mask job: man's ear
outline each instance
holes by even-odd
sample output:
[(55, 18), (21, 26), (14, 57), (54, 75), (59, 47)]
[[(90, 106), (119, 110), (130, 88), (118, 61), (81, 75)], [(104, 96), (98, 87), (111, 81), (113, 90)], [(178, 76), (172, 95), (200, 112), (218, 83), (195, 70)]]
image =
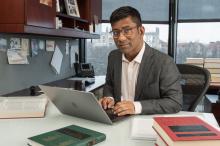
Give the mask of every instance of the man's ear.
[(139, 30), (142, 36), (143, 35), (145, 34), (145, 30), (144, 26), (140, 26), (139, 29)]

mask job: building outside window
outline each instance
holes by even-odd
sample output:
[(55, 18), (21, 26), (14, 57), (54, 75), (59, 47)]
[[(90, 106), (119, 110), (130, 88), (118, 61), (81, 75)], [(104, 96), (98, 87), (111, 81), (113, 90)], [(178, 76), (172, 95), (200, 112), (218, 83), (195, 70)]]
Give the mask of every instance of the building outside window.
[(220, 24), (219, 22), (212, 22), (206, 23), (202, 22), (204, 23), (179, 23), (178, 26), (177, 47), (176, 62), (179, 63), (185, 63), (187, 58), (220, 58), (220, 26), (219, 28)]

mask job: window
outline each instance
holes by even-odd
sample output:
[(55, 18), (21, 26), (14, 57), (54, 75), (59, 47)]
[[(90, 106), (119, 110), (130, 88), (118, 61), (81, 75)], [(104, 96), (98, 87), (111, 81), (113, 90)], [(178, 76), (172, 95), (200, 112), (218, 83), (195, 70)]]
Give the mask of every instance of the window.
[(208, 23), (179, 23), (178, 26), (177, 47), (177, 54), (176, 59), (177, 63), (184, 63), (186, 62), (186, 58), (220, 58), (220, 35), (219, 37), (220, 31), (220, 22), (210, 22)]
[(145, 36), (144, 38), (146, 43), (152, 47), (158, 50), (167, 54), (168, 52), (168, 25), (162, 24), (144, 24), (145, 30)]
[[(86, 62), (92, 63), (94, 67), (95, 71), (95, 75), (104, 75), (106, 74), (107, 64), (107, 60), (109, 52), (117, 48), (114, 43), (112, 36), (109, 32), (111, 31), (111, 27), (109, 23), (102, 23), (99, 28), (100, 32), (100, 39), (88, 40), (87, 41), (86, 58)], [(145, 36), (144, 38), (147, 43), (152, 47), (161, 51), (165, 53), (167, 53), (168, 47), (168, 25), (162, 24), (144, 24), (145, 30)]]

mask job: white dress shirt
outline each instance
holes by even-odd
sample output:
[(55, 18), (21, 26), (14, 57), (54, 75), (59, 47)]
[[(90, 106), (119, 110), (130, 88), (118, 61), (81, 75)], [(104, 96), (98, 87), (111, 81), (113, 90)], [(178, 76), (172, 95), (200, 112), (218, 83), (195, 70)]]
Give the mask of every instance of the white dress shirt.
[[(144, 42), (142, 48), (138, 54), (133, 60), (129, 62), (126, 58), (124, 54), (122, 54), (122, 67), (121, 84), (121, 101), (125, 100), (128, 101), (134, 101), (135, 95), (135, 91), (137, 80), (137, 76), (138, 78), (140, 64), (145, 50), (145, 44)], [(134, 102), (135, 110), (135, 114), (140, 114), (142, 110), (142, 106), (141, 106), (140, 102), (136, 101)]]

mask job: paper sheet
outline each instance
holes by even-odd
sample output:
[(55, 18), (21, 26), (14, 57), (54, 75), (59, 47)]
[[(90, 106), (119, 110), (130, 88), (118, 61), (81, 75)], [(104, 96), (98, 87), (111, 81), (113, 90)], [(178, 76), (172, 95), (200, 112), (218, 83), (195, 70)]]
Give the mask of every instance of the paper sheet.
[(55, 41), (51, 40), (46, 40), (46, 51), (54, 51)]
[(51, 65), (54, 70), (56, 74), (60, 74), (61, 68), (62, 63), (63, 55), (58, 46), (56, 46), (53, 56), (51, 61)]
[(28, 56), (23, 56), (22, 51), (10, 49), (7, 50), (8, 63), (11, 64), (29, 64), (27, 57)]
[(157, 139), (156, 138), (157, 134), (156, 133), (152, 127), (153, 123), (153, 119), (151, 118), (148, 119), (146, 118), (137, 117), (132, 120), (131, 133), (131, 138), (134, 139), (142, 139), (149, 140), (153, 141)]

